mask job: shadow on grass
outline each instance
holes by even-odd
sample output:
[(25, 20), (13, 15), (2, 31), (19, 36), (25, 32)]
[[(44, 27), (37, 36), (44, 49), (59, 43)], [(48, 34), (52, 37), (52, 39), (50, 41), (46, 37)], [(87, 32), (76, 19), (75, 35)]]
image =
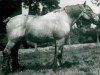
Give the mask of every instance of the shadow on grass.
[(50, 63), (45, 64), (45, 65), (39, 63), (36, 63), (28, 65), (23, 65), (21, 68), (21, 70), (28, 70), (26, 69), (31, 70), (35, 70), (36, 71), (46, 69), (52, 69), (53, 67), (54, 66)]
[(66, 68), (71, 68), (73, 66), (80, 64), (78, 61), (72, 62), (65, 61), (62, 65), (61, 67)]
[[(46, 63), (45, 65), (38, 63), (31, 64), (25, 65), (24, 64), (21, 70), (28, 70), (26, 69), (38, 71), (39, 70), (49, 69), (53, 69), (54, 67), (53, 68), (54, 65), (50, 62)], [(57, 69), (64, 68), (71, 68), (73, 66), (80, 64), (79, 62), (71, 62), (65, 61), (62, 65), (57, 67)]]

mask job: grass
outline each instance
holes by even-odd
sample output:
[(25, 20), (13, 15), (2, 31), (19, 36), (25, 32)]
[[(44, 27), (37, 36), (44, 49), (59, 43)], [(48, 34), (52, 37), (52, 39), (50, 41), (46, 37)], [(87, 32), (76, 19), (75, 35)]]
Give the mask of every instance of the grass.
[[(62, 67), (58, 68), (58, 69), (55, 73), (52, 69), (52, 66), (51, 65), (53, 60), (54, 54), (54, 48), (50, 47), (44, 48), (39, 48), (38, 51), (35, 51), (31, 49), (28, 50), (27, 48), (26, 50), (24, 49), (19, 51), (19, 62), (21, 66), (24, 66), (24, 69), (23, 70), (19, 70), (18, 72), (11, 73), (8, 75), (100, 75), (100, 46), (87, 46), (85, 47), (69, 48), (65, 47), (64, 49), (62, 63), (63, 61), (63, 63)], [(0, 56), (0, 62), (1, 64), (2, 62), (2, 56)], [(0, 68), (1, 66), (1, 65), (0, 63)], [(2, 75), (1, 72), (0, 75)]]

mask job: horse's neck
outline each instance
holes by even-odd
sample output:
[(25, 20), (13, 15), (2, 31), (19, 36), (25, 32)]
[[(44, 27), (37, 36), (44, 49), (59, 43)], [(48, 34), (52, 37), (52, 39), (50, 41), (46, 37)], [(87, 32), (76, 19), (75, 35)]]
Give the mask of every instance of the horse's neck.
[(76, 22), (76, 21), (79, 17), (82, 11), (82, 6), (80, 5), (74, 5), (72, 6), (66, 6), (64, 9), (67, 14), (68, 14), (72, 21), (71, 25), (72, 24), (73, 26), (74, 22)]

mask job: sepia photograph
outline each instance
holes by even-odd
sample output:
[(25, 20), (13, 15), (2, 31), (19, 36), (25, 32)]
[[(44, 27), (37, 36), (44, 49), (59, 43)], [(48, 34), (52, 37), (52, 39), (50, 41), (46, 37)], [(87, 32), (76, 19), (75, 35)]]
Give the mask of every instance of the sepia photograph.
[(100, 75), (100, 23), (100, 0), (0, 0), (0, 75)]

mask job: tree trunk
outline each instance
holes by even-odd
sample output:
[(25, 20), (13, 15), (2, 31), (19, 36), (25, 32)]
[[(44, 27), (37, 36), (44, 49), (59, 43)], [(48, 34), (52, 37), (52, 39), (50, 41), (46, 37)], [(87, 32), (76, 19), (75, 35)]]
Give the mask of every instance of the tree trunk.
[(29, 0), (29, 14), (31, 14), (32, 8), (31, 3), (32, 5), (32, 1)]
[(29, 7), (26, 3), (25, 5), (25, 2), (22, 2), (22, 14), (24, 15), (28, 15), (29, 13)]
[(99, 44), (99, 29), (97, 29), (97, 44)]

